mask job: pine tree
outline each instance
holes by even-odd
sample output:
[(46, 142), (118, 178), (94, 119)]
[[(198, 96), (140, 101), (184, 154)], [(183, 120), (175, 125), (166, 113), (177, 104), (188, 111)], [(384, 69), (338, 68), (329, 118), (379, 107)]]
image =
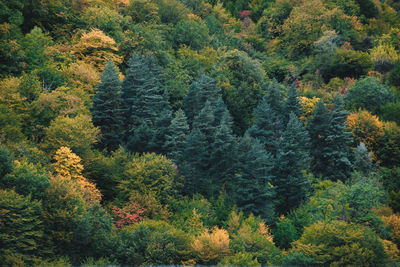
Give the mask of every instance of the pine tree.
[(276, 153), (278, 142), (280, 135), (280, 123), (278, 117), (274, 111), (273, 111), (268, 103), (267, 97), (264, 97), (261, 103), (255, 108), (255, 112), (256, 120), (255, 124), (247, 131), (250, 136), (259, 140), (261, 144), (265, 146), (266, 150), (272, 153), (275, 155)]
[(156, 63), (154, 58), (150, 56), (145, 59), (141, 56), (135, 55), (129, 62), (129, 67), (122, 87), (124, 106), (124, 110), (127, 124), (125, 135), (125, 140), (129, 150), (140, 152), (146, 152), (150, 151), (154, 152), (163, 153), (163, 147), (171, 119), (171, 112), (169, 104), (167, 92), (161, 88), (160, 77), (159, 77), (161, 70)]
[(135, 113), (143, 107), (139, 107), (138, 99), (140, 96), (142, 87), (145, 83), (148, 75), (149, 74), (149, 70), (145, 63), (144, 59), (138, 54), (134, 54), (128, 62), (128, 66), (125, 78), (122, 84), (121, 92), (122, 106), (122, 110), (124, 115), (125, 123), (125, 142), (127, 137), (132, 126), (138, 125), (139, 116)]
[(214, 126), (216, 126), (220, 125), (222, 119), (225, 113), (226, 112), (228, 111), (227, 107), (223, 100), (221, 96), (219, 96), (215, 105), (213, 108), (214, 112)]
[(326, 144), (327, 131), (329, 124), (329, 114), (324, 103), (321, 99), (317, 104), (314, 111), (313, 116), (309, 119), (307, 127), (310, 136), (311, 142), (311, 151), (310, 149), (312, 159), (311, 168), (312, 172), (317, 175), (324, 173), (327, 163), (327, 159), (324, 150)]
[(119, 78), (117, 69), (111, 61), (109, 61), (106, 66), (104, 71), (101, 77), (101, 81), (97, 88), (96, 93), (93, 99), (92, 114), (92, 121), (95, 126), (99, 126), (102, 134), (102, 145), (110, 151), (117, 149), (122, 142), (121, 137), (122, 123), (123, 119), (120, 108), (120, 88), (121, 84)]
[(232, 131), (232, 118), (226, 109), (220, 124), (216, 130), (215, 134), (214, 141), (211, 146), (210, 157), (210, 176), (212, 177), (213, 189), (213, 195), (216, 195), (224, 184), (227, 186), (231, 184), (234, 173), (236, 150), (236, 139)]
[(166, 138), (166, 142), (165, 143), (164, 148), (167, 152), (167, 155), (173, 159), (177, 162), (181, 162), (183, 158), (183, 152), (185, 147), (186, 141), (187, 136), (189, 132), (189, 128), (186, 117), (183, 110), (179, 109), (175, 114), (175, 116), (171, 123), (169, 127), (169, 133)]
[(266, 85), (265, 92), (266, 90), (267, 94), (266, 100), (269, 105), (274, 112), (279, 115), (283, 115), (285, 113), (285, 109), (282, 92), (283, 90), (283, 86), (281, 85), (274, 79)]
[(279, 148), (277, 153), (276, 164), (274, 171), (275, 178), (273, 184), (276, 188), (278, 203), (277, 210), (281, 213), (286, 213), (300, 204), (305, 199), (309, 184), (304, 176), (303, 171), (309, 167), (310, 160), (309, 151), (309, 135), (302, 123), (297, 118), (295, 114), (291, 113), (289, 121), (280, 141)]
[(289, 88), (288, 94), (288, 98), (286, 100), (286, 113), (285, 120), (286, 124), (288, 122), (290, 118), (290, 114), (293, 113), (299, 118), (302, 114), (302, 110), (300, 102), (298, 96), (297, 90), (294, 84)]
[(323, 152), (327, 163), (323, 171), (324, 177), (334, 180), (344, 180), (350, 177), (352, 169), (352, 165), (349, 159), (350, 154), (350, 150), (349, 146), (352, 142), (351, 133), (347, 128), (345, 123), (349, 114), (344, 111), (343, 100), (341, 96), (336, 96), (334, 103), (334, 108), (330, 115), (329, 125), (327, 131), (325, 146)]
[(200, 112), (194, 119), (193, 124), (193, 128), (197, 128), (198, 129), (203, 133), (206, 138), (208, 142), (207, 149), (213, 142), (216, 128), (214, 125), (214, 116), (212, 107), (210, 102), (206, 101), (204, 106)]
[(191, 85), (188, 93), (184, 100), (184, 109), (190, 123), (190, 125), (194, 118), (202, 109), (207, 101), (210, 101), (211, 106), (215, 106), (218, 101), (220, 94), (221, 89), (220, 89), (215, 80), (204, 74), (201, 74), (197, 81), (193, 82)]
[(271, 184), (273, 179), (272, 172), (274, 161), (272, 154), (267, 152), (259, 141), (245, 134), (239, 145), (238, 152), (238, 174), (235, 179), (234, 184), (235, 188), (234, 199), (239, 208), (248, 213), (252, 213), (265, 219), (271, 221), (274, 217), (274, 205), (275, 189)]
[(183, 154), (184, 163), (182, 165), (182, 172), (187, 180), (186, 179), (185, 188), (186, 193), (192, 196), (197, 193), (201, 193), (207, 195), (210, 182), (208, 174), (209, 154), (207, 149), (208, 143), (205, 136), (198, 128), (194, 128), (190, 133), (187, 138)]

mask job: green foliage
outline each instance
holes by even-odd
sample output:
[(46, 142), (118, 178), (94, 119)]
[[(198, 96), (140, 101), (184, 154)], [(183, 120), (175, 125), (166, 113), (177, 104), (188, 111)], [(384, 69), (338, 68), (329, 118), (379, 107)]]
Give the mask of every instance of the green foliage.
[(109, 61), (101, 77), (102, 81), (97, 88), (95, 97), (93, 98), (92, 115), (92, 119), (94, 126), (99, 126), (102, 134), (101, 138), (103, 146), (110, 151), (116, 149), (122, 142), (121, 129), (122, 131), (122, 119), (123, 119), (120, 108), (120, 81), (118, 76), (118, 72), (113, 63)]
[(121, 233), (121, 245), (117, 252), (118, 261), (122, 264), (127, 265), (146, 265), (150, 264), (167, 265), (179, 264), (184, 261), (189, 260), (191, 256), (190, 245), (190, 238), (182, 231), (170, 225), (166, 222), (160, 221), (147, 220), (132, 226), (124, 228)]
[(0, 189), (0, 219), (1, 223), (0, 232), (0, 260), (2, 264), (11, 265), (30, 265), (34, 263), (35, 258), (39, 257), (41, 253), (43, 253), (41, 245), (44, 240), (43, 233), (43, 224), (41, 220), (41, 204), (39, 201), (33, 200), (28, 196), (26, 197), (18, 194), (11, 190), (6, 190)]
[(174, 120), (173, 118), (169, 127), (169, 133), (171, 134), (166, 136), (166, 141), (164, 146), (166, 147), (166, 151), (168, 151), (168, 156), (175, 160), (177, 162), (181, 162), (183, 159), (183, 151), (186, 143), (186, 139), (189, 131), (189, 127), (187, 123), (187, 119), (183, 110), (179, 109), (175, 114)]
[(26, 162), (21, 162), (15, 161), (13, 169), (10, 173), (6, 175), (0, 180), (0, 184), (2, 188), (12, 188), (17, 193), (26, 196), (30, 195), (32, 199), (39, 200), (41, 199), (47, 187), (50, 185), (49, 180), (49, 174), (39, 166), (34, 165)]
[(186, 45), (196, 50), (202, 49), (208, 41), (209, 37), (208, 33), (208, 29), (205, 23), (192, 20), (180, 20), (176, 25), (172, 33), (172, 37), (175, 45), (178, 47), (182, 45)]
[(0, 178), (1, 180), (4, 176), (12, 171), (12, 159), (10, 154), (8, 150), (2, 147), (0, 147)]
[(277, 221), (274, 231), (273, 229), (274, 239), (276, 243), (280, 248), (287, 249), (291, 247), (291, 243), (296, 240), (300, 237), (298, 231), (289, 218), (281, 217), (278, 222)]
[(234, 183), (235, 192), (234, 196), (235, 202), (239, 208), (248, 214), (252, 213), (269, 221), (273, 220), (275, 213), (274, 205), (275, 193), (276, 188), (272, 185), (274, 178), (272, 174), (272, 169), (274, 166), (274, 160), (272, 154), (266, 151), (261, 143), (256, 139), (252, 138), (246, 134), (242, 139), (238, 147), (238, 173), (235, 178)]
[(358, 78), (361, 76), (366, 75), (368, 71), (372, 70), (373, 64), (368, 54), (364, 52), (356, 51), (351, 49), (337, 48), (333, 54), (321, 54), (317, 56), (315, 60), (315, 64), (316, 68), (314, 70), (318, 69), (325, 82), (327, 82), (335, 77), (343, 78), (350, 77)]
[(348, 113), (344, 111), (343, 101), (340, 95), (335, 97), (334, 104), (334, 108), (330, 114), (329, 123), (327, 130), (322, 154), (326, 161), (325, 169), (321, 172), (324, 178), (327, 177), (333, 180), (339, 179), (344, 180), (350, 176), (352, 165), (350, 161), (349, 146), (352, 140), (351, 135), (345, 124), (348, 114)]
[(238, 134), (242, 135), (245, 131), (252, 123), (254, 118), (253, 111), (263, 97), (262, 87), (265, 77), (265, 73), (258, 60), (253, 59), (244, 52), (236, 50), (234, 50), (227, 53), (221, 58), (220, 62), (217, 66), (215, 75), (222, 89), (222, 95), (230, 113), (234, 120), (234, 132)]
[(148, 193), (152, 193), (163, 203), (176, 194), (178, 178), (177, 170), (173, 163), (164, 156), (153, 153), (146, 153), (141, 156), (136, 156), (127, 164), (123, 179), (119, 182), (117, 186), (121, 200), (128, 200), (130, 192), (137, 191), (143, 194)]
[(345, 99), (346, 101), (346, 105), (349, 109), (356, 110), (362, 108), (367, 110), (374, 114), (380, 114), (381, 110), (381, 106), (391, 102), (395, 102), (395, 97), (393, 93), (389, 87), (383, 84), (380, 84), (377, 79), (371, 77), (367, 77), (357, 81), (353, 86), (349, 88)]
[(47, 47), (52, 44), (52, 40), (50, 36), (46, 34), (44, 34), (42, 30), (38, 27), (34, 27), (29, 34), (27, 34), (23, 40), (22, 46), (24, 51), (26, 60), (28, 65), (27, 70), (30, 71), (34, 70), (36, 68), (40, 68), (44, 67), (48, 64), (49, 60), (45, 53)]
[(303, 172), (304, 170), (308, 169), (310, 161), (309, 146), (310, 139), (308, 133), (302, 123), (297, 118), (295, 114), (291, 112), (289, 121), (280, 141), (275, 163), (273, 184), (277, 194), (277, 211), (280, 213), (286, 213), (306, 199), (309, 184)]
[(99, 129), (93, 126), (92, 122), (90, 117), (86, 115), (79, 115), (73, 118), (65, 116), (60, 116), (55, 119), (46, 130), (46, 135), (42, 144), (41, 145), (44, 150), (53, 153), (61, 146), (66, 146), (70, 147), (73, 151), (81, 155), (87, 153), (90, 149), (93, 144), (97, 143), (99, 136)]
[(294, 253), (300, 253), (308, 257), (302, 259), (308, 262), (297, 262), (301, 265), (312, 262), (313, 264), (338, 266), (343, 265), (384, 266), (386, 257), (382, 242), (379, 238), (373, 231), (366, 227), (338, 221), (324, 222), (322, 221), (305, 228), (305, 232), (299, 240), (293, 243), (293, 249), (289, 252)]

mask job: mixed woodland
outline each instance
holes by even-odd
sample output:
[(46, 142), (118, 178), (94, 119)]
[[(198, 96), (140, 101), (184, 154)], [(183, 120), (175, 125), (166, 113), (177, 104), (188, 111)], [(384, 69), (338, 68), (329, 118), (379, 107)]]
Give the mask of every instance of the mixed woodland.
[(179, 265), (284, 266), (399, 266), (400, 259), (400, 0), (32, 0), (0, 0), (0, 266), (110, 266)]

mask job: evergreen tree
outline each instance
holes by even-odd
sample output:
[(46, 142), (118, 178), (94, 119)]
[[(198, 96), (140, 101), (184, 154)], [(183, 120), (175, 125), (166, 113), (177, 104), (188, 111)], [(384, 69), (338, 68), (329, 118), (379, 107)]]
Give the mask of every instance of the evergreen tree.
[(202, 109), (207, 101), (210, 101), (211, 106), (215, 106), (219, 99), (221, 89), (220, 89), (215, 80), (204, 74), (201, 74), (197, 81), (193, 82), (191, 85), (188, 93), (184, 100), (184, 109), (190, 123), (190, 125), (194, 118)]
[(186, 178), (185, 189), (186, 193), (192, 196), (197, 193), (201, 193), (207, 196), (210, 181), (209, 180), (208, 174), (209, 154), (207, 149), (208, 145), (207, 140), (205, 136), (198, 128), (194, 128), (190, 133), (187, 138), (183, 154), (184, 162), (182, 165), (182, 172)]
[(129, 62), (129, 67), (122, 88), (125, 114), (128, 125), (126, 128), (126, 135), (125, 139), (127, 144), (128, 149), (139, 152), (154, 151), (154, 152), (163, 153), (163, 147), (171, 119), (171, 112), (168, 99), (168, 94), (161, 87), (159, 75), (161, 72), (152, 58), (152, 60), (146, 59), (138, 55), (135, 55)]
[(341, 96), (336, 96), (334, 103), (334, 108), (330, 115), (329, 127), (327, 129), (325, 146), (323, 150), (324, 156), (326, 159), (326, 164), (323, 173), (324, 177), (334, 180), (345, 180), (350, 176), (352, 169), (352, 165), (349, 159), (350, 154), (350, 150), (349, 146), (352, 142), (351, 133), (347, 128), (345, 123), (349, 114), (344, 111), (343, 100)]
[(206, 101), (204, 106), (200, 112), (194, 119), (193, 124), (193, 128), (197, 128), (198, 129), (203, 133), (206, 138), (208, 142), (207, 149), (213, 142), (216, 128), (214, 125), (214, 116), (212, 107), (210, 102)]
[(312, 172), (316, 175), (322, 174), (325, 170), (325, 166), (327, 165), (327, 160), (326, 156), (324, 152), (327, 134), (327, 130), (329, 125), (329, 114), (324, 103), (321, 99), (317, 104), (314, 111), (313, 116), (309, 120), (307, 126), (311, 141), (311, 151), (310, 149), (312, 159), (311, 168)]
[(121, 84), (119, 79), (118, 72), (112, 61), (109, 61), (106, 66), (104, 71), (101, 77), (101, 81), (97, 88), (96, 93), (93, 99), (92, 114), (92, 121), (95, 126), (99, 126), (102, 133), (102, 145), (110, 151), (116, 149), (121, 143), (121, 135), (123, 116), (122, 118), (120, 107), (120, 88)]
[(232, 129), (232, 125), (233, 123), (232, 118), (226, 109), (220, 124), (216, 130), (215, 134), (214, 141), (211, 146), (210, 157), (210, 174), (212, 178), (213, 188), (213, 195), (217, 194), (221, 188), (222, 185), (229, 186), (231, 184), (234, 173), (236, 150), (236, 140), (233, 134)]
[(259, 215), (264, 219), (271, 221), (274, 217), (274, 202), (275, 192), (274, 188), (271, 184), (273, 179), (272, 172), (274, 161), (272, 154), (266, 151), (263, 145), (258, 140), (251, 137), (247, 134), (245, 134), (240, 143), (238, 149), (238, 174), (235, 179), (234, 184), (235, 188), (234, 199), (239, 208), (248, 213), (252, 213), (257, 216)]
[(143, 58), (138, 54), (134, 54), (131, 59), (129, 59), (125, 78), (122, 84), (121, 92), (122, 106), (122, 110), (125, 118), (125, 125), (124, 129), (125, 133), (125, 141), (130, 134), (129, 131), (132, 127), (138, 125), (139, 116), (135, 113), (143, 107), (139, 107), (138, 98), (140, 97), (141, 91), (142, 86), (145, 84), (149, 71), (145, 63)]
[(255, 112), (256, 120), (255, 124), (247, 131), (250, 136), (259, 140), (261, 144), (265, 146), (266, 150), (272, 153), (275, 155), (276, 153), (278, 142), (280, 135), (280, 123), (278, 117), (274, 111), (273, 111), (268, 103), (267, 97), (264, 97), (261, 103), (255, 108)]
[(286, 100), (286, 110), (285, 123), (287, 123), (288, 122), (290, 118), (290, 114), (293, 113), (299, 118), (302, 114), (302, 110), (300, 102), (298, 96), (297, 90), (294, 84), (292, 84), (292, 85), (289, 89), (288, 93), (288, 97)]
[(283, 90), (283, 86), (281, 85), (274, 79), (266, 85), (265, 91), (267, 92), (266, 102), (269, 104), (271, 108), (276, 114), (281, 115), (285, 113), (285, 109), (282, 92)]
[(300, 204), (305, 199), (309, 184), (304, 176), (303, 171), (309, 167), (310, 160), (309, 149), (309, 135), (302, 123), (297, 118), (295, 114), (291, 113), (289, 121), (280, 141), (279, 148), (277, 153), (276, 164), (274, 172), (275, 177), (273, 184), (276, 188), (278, 203), (277, 210), (281, 213), (286, 213)]
[(214, 112), (214, 125), (216, 128), (219, 124), (220, 125), (222, 119), (226, 111), (228, 111), (227, 107), (223, 100), (221, 96), (219, 96), (215, 105), (213, 108)]
[(173, 159), (177, 162), (181, 162), (186, 142), (186, 139), (189, 132), (189, 127), (187, 123), (187, 119), (183, 110), (179, 109), (175, 114), (175, 116), (171, 123), (169, 127), (169, 133), (166, 137), (166, 141), (164, 147), (167, 152), (167, 155)]

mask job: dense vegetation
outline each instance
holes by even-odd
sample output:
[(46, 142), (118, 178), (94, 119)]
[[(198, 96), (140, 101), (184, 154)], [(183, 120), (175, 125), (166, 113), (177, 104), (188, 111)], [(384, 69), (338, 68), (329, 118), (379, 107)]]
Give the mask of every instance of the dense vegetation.
[(225, 0), (221, 2), (210, 0), (48, 0), (44, 1), (0, 0), (0, 261), (2, 265), (125, 265), (213, 265), (380, 266), (400, 264), (400, 41), (400, 2), (396, 0)]

